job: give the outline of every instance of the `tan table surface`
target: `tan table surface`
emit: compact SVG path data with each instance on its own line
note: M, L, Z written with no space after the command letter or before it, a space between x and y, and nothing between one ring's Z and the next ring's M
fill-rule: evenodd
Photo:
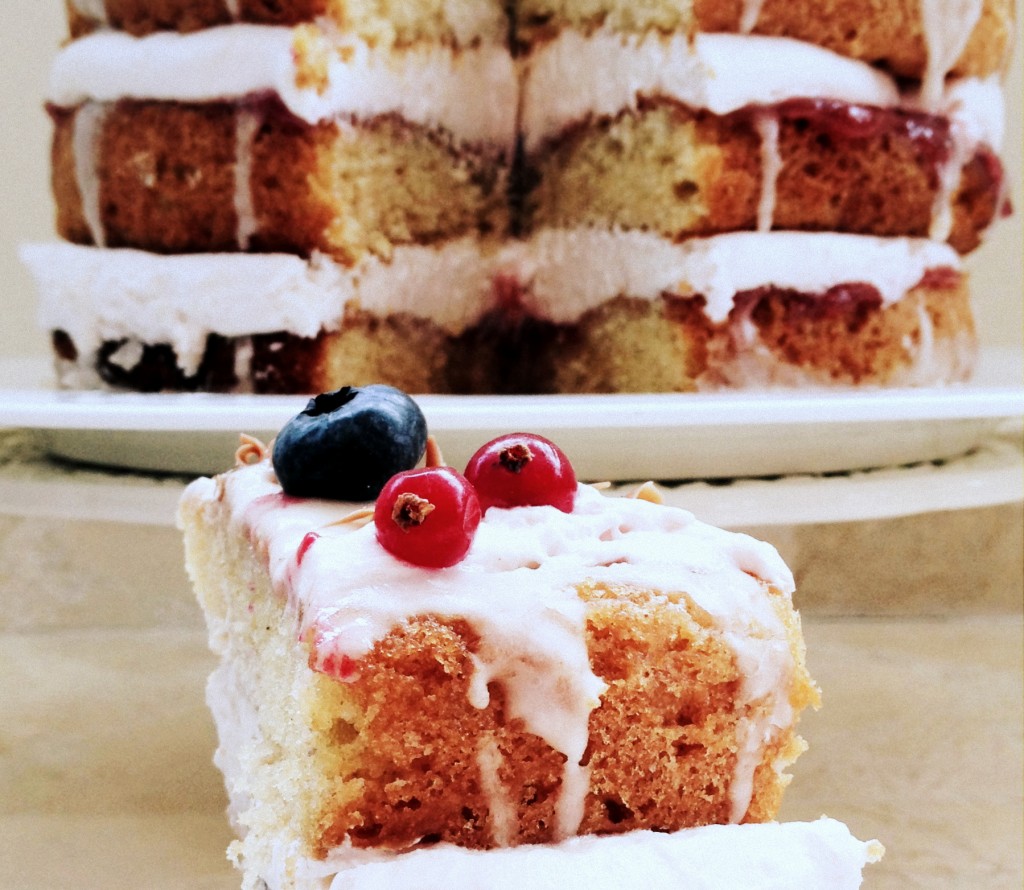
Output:
M203 682L211 663L201 631L187 628L8 632L0 637L0 887L21 890L151 888L236 888L239 881L222 856L229 838L219 777L209 762L215 736L203 702ZM879 837L888 849L884 862L868 870L865 888L945 887L1018 888L1022 886L1022 750L1022 622L1019 614L952 620L805 620L811 668L824 691L825 707L804 720L803 733L812 747L797 763L782 818L812 819L823 813L846 821L860 838Z

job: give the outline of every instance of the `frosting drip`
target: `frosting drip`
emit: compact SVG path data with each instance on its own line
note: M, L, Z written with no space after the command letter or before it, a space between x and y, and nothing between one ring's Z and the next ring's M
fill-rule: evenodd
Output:
M764 4L764 0L743 0L742 9L739 25L740 32L744 34L748 34L752 32L757 25Z
M75 176L82 206L82 214L86 222L93 243L102 248L106 243L106 236L101 213L100 181L97 165L99 147L108 105L90 103L78 109L74 118L72 142Z
M512 845L516 832L516 814L513 804L500 781L499 772L503 759L497 743L493 736L486 736L481 742L477 754L477 763L484 791L489 801L489 817L493 841L498 847L508 847Z
M106 0L71 0L70 6L75 12L84 17L93 20L103 27L109 23L109 19L106 7Z
M927 57L926 68L921 90L922 102L926 108L933 109L940 107L945 79L963 52L982 12L983 0L921 0L920 5Z
M261 113L246 107L239 107L235 113L235 135L234 206L236 217L236 244L241 251L248 250L252 236L258 231L258 222L254 210L252 184L252 154L254 141L262 122Z
M665 593L684 592L710 615L745 677L738 692L738 704L747 714L743 738L765 740L793 722L788 695L794 667L786 630L764 587L770 585L788 597L794 588L792 576L773 548L751 538L706 526L685 511L631 499L611 499L588 487L581 487L571 516L551 507L488 510L465 561L445 571L421 569L388 556L377 542L373 525L337 524L353 506L282 498L267 462L236 469L222 478L229 511L266 556L271 579L301 617L300 636L317 641L313 665L326 665L346 656L357 661L392 629L418 614L465 619L480 637L469 701L479 707L487 701L481 691L491 680L502 684L511 716L567 758L558 805L558 837L569 837L578 829L589 784L587 768L580 766L589 736L589 716L606 688L590 667L585 637L586 607L575 586L586 580L613 585L639 585ZM746 812L756 752L738 758L733 810ZM485 782L496 782L501 756L494 745L485 742L478 753ZM507 835L507 800L495 793L496 836ZM319 533L317 543L296 560L299 544L310 530ZM662 608L687 608L662 600Z
M947 157L938 166L939 188L934 201L929 237L935 240L945 241L952 231L954 218L954 204L964 165L973 157L979 145L986 145L997 152L1002 144L1004 133L1003 94L998 77L992 77L984 80L970 79L955 83L942 97L940 112L949 122L951 147Z
M762 184L757 213L757 231L762 232L770 231L773 226L777 180L782 167L782 162L778 144L779 132L779 120L777 116L768 114L759 114L756 118L756 124L761 140L761 174Z

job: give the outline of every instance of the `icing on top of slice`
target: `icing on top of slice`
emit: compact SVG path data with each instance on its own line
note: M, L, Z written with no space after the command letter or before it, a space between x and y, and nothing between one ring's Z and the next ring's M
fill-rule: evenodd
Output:
M683 594L710 615L720 636L731 648L743 678L738 691L741 739L750 740L737 757L730 816L739 822L749 805L753 772L760 761L761 744L790 726L794 715L787 696L795 667L786 628L773 603L774 596L790 597L793 577L771 545L702 524L686 511L641 500L610 498L587 486L580 486L572 514L548 506L488 509L465 560L447 569L423 569L393 558L378 543L372 523L340 522L359 505L289 498L282 493L266 461L238 468L220 478L228 508L266 559L273 583L301 617L300 634L317 641L313 664L364 657L391 629L420 614L465 619L480 636L471 703L487 706L487 683L497 681L504 687L509 714L567 758L560 806L559 837L575 834L587 789L586 768L580 765L588 740L588 721L606 687L590 666L585 636L587 608L576 585L640 586L658 592L661 607L687 609L673 594ZM318 540L297 559L303 539L314 531Z

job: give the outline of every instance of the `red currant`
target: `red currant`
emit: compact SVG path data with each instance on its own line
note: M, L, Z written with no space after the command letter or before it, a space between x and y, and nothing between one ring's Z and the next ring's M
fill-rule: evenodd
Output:
M515 433L498 437L480 448L469 461L464 474L476 489L484 510L491 506L506 507L549 505L565 512L572 512L577 486L577 480L570 461L556 444L538 435L527 433Z
M374 516L378 541L394 556L419 566L438 568L451 566L463 559L469 549L480 521L481 509L477 493L463 476L450 467L440 466L407 471L397 474L386 484L376 502Z

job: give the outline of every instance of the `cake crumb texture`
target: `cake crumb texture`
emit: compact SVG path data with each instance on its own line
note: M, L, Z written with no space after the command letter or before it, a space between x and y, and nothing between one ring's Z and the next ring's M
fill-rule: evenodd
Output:
M485 707L471 688L481 639L467 619L424 614L396 623L340 681L312 668L314 638L299 634L295 603L272 588L262 553L243 523L229 521L232 505L222 477L197 484L181 503L180 520L185 533L187 565L208 622L211 647L222 660L210 683L210 701L221 733L217 761L225 773L234 819L244 830L236 849L251 888L283 855L322 860L341 845L377 851L402 851L442 841L473 849L556 841L566 758L510 715L502 682L491 682ZM785 769L804 748L792 725L778 728L757 750L749 802L736 814L733 784L742 745L740 723L763 719L764 702L743 700L744 678L716 620L684 592L663 592L635 585L614 585L581 579L576 590L585 607L584 637L592 670L607 686L589 720L589 741L582 762L589 780L579 834L621 833L643 828L664 831L728 821L770 821L788 781ZM782 694L795 715L818 702L818 693L805 668L799 620L787 595L759 582L785 632L793 666Z
M902 77L922 78L927 66L927 50L921 3L914 0L765 0L757 5L749 0L689 0L681 3L670 0L614 0L518 0L516 30L519 41L529 44L548 39L567 26L587 32L602 28L625 32L659 31L688 33L742 32L745 14L757 10L750 33L802 40L891 71ZM1004 69L1013 43L1014 6L1012 0L982 0L980 17L950 73L963 77L984 77Z
M266 25L296 25L322 18L349 34L377 45L406 46L422 41L436 41L457 46L469 46L481 41L502 42L507 38L508 26L503 4L495 0L418 0L414 3L400 0L238 0L233 4L228 0L101 0L105 11L105 22L79 11L74 0L67 0L70 32L73 37L81 37L105 25L139 36L165 30L187 32L239 22Z
M319 250L349 265L368 254L387 257L396 245L453 239L468 232L499 235L508 228L505 188L506 165L492 153L455 145L449 138L389 115L367 121L304 125L270 103L254 112L261 117L245 159L239 156L237 126L241 109L230 103L192 104L121 101L104 112L95 167L101 233L92 232L76 175L74 126L77 112L55 114L53 185L58 207L57 232L68 241L133 247L162 253L231 251L241 248L309 254ZM239 205L251 205L254 219L241 231L246 243L241 245Z
M756 114L747 110L719 117L666 100L646 100L639 111L578 125L527 159L524 229L581 225L646 229L676 240L699 235L758 228L761 202L766 189L771 202L768 224L779 230L834 231L890 236L928 237L940 191L937 161L951 152L947 124L940 118L921 114L878 112L885 120L874 133L848 136L828 124L829 113L803 112L794 104L764 111L778 121L778 175L768 183ZM990 152L980 147L962 172L952 203L953 223L949 243L963 254L973 249L998 212L1001 172Z

